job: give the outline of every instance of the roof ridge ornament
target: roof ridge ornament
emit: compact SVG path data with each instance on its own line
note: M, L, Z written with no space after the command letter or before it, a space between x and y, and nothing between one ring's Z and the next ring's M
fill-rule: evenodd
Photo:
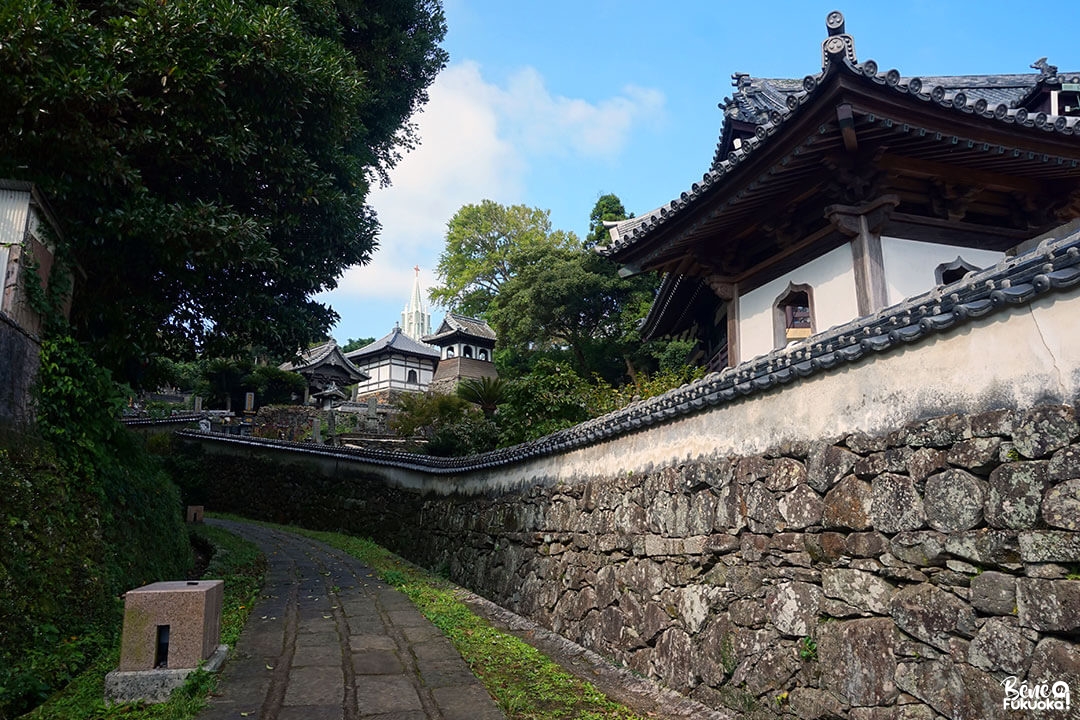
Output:
M1056 77L1058 73L1058 67L1047 62L1048 58L1046 57L1042 57L1029 66L1040 71L1040 80L1050 78Z
M831 11L826 18L826 27L829 35L822 45L822 68L823 72L828 68L830 60L834 57L838 59L845 55L852 65L857 64L853 37L845 32L845 20L843 14L839 11Z

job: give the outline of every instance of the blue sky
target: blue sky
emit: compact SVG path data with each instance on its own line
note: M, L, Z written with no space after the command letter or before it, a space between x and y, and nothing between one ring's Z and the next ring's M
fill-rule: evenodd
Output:
M350 338L385 335L394 327L409 296L416 264L425 290L437 281L433 273L444 242L446 223L462 205L488 199L549 209L554 227L585 235L592 206L601 194L616 193L629 211L639 215L667 202L699 180L711 161L722 119L717 104L732 93L730 74L743 71L759 77L801 77L819 72L826 14L835 8L843 12L860 62L874 58L882 72L896 67L905 77L1033 72L1028 66L1043 55L1063 70L1080 71L1080 33L1075 4L1057 1L1025 5L1015 2L790 2L732 3L719 0L672 0L664 3L641 0L445 0L450 62L430 90L430 102L415 119L423 143L391 172L392 187L376 190L369 199L381 220L380 246L369 265L346 270L336 290L319 296L342 316L332 333L341 344ZM433 323L438 324L443 311L432 307Z

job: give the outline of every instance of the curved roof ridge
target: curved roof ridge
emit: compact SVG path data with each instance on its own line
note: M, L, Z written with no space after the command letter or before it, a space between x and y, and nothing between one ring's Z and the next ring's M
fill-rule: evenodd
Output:
M386 350L410 353L429 357L438 358L441 354L438 348L432 346L409 337L399 326L395 325L394 329L385 336L366 346L350 352L345 355L346 359L350 360L369 356Z
M697 202L708 189L762 146L786 124L792 121L827 82L828 76L841 72L867 79L896 93L928 101L943 109L979 115L990 121L1024 126L1033 129L1070 135L1080 133L1080 118L1044 113L1033 113L1021 108L1010 107L1010 103L1003 100L995 103L977 94L969 96L961 87L952 93L942 85L930 86L919 77L904 78L896 68L880 73L878 63L871 58L861 63L853 63L846 57L830 63L819 73L805 76L801 82L802 89L785 93L785 109L771 112L768 119L757 125L754 136L747 138L722 159L716 156L700 183L693 183L690 189L657 210L635 219L641 221L635 224L625 221L608 232L613 242L596 250L603 255L609 257L634 245L656 228L681 215L685 209ZM962 76L928 76L929 79ZM1032 73L1033 82L1039 77ZM731 127L725 121L725 129ZM723 140L717 150L724 146Z

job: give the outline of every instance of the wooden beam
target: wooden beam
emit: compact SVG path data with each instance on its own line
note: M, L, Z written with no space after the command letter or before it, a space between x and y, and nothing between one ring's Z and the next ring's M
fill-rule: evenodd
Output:
M878 161L882 168L902 173L914 177L938 180L944 182L971 186L976 185L986 189L1006 191L1022 191L1028 193L1041 193L1044 189L1041 182L1028 178L997 173L989 171L894 155L885 153Z
M864 229L865 230L851 240L858 312L860 316L868 315L887 306L887 293L883 265L883 255L880 235Z
M736 279L740 286L748 283L756 275L774 265L778 264L792 255L807 248L836 230L832 225L826 225L819 230L809 235L799 242L740 273Z
M855 153L858 149L858 143L852 108L850 104L845 103L836 106L836 113L839 126L845 149L850 153Z

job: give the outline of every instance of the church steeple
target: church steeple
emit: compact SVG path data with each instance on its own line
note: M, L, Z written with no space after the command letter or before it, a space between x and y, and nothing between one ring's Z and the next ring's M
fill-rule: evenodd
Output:
M420 267L414 266L415 275L413 287L409 302L401 314L401 329L404 334L418 341L423 337L431 334L430 314L426 309L423 302L423 295L420 280Z

